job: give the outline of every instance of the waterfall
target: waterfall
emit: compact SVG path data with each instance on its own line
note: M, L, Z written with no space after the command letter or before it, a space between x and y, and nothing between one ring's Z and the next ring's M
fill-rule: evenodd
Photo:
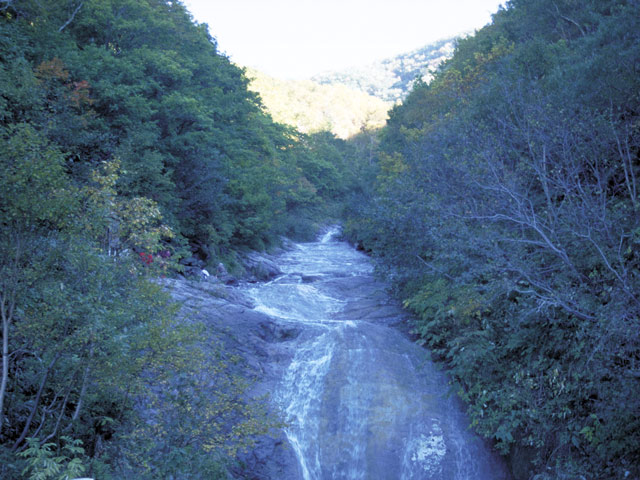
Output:
M341 233L342 230L340 226L332 226L327 229L327 230L320 238L320 243L322 244L326 243L330 241L334 238Z
M246 287L258 310L269 315L283 324L294 324L303 332L293 340L294 354L272 398L284 414L288 423L285 434L298 460L300 474L304 480L337 479L385 480L390 479L502 480L508 477L499 458L468 429L468 420L460 403L450 395L447 377L430 361L427 350L414 344L394 326L404 314L385 293L385 286L376 281L368 258L345 243L335 240L341 229L332 226L316 242L300 244L277 259L284 274L271 282Z

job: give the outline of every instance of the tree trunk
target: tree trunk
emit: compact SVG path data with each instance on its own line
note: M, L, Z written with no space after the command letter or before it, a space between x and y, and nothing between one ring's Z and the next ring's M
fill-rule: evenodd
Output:
M60 353L56 354L56 355L48 366L40 383L40 385L29 416L26 422L22 432L20 436L16 441L12 447L12 451L16 451L17 449L27 436L29 429L37 411L48 376L53 368L55 364L61 355Z
M79 416L83 402L83 399L86 393L87 386L90 369L90 366L93 355L94 348L92 344L90 349L89 356L83 377L83 380L80 393L79 392L79 397L77 405L72 417L72 421L76 421Z
M10 316L7 305L3 293L3 296L0 307L1 308L2 326L2 371L0 383L0 436L2 433L4 422L4 412L3 407L8 377L9 350L8 345L9 328Z
M15 251L7 272L0 280L0 313L2 321L2 376L0 382L0 435L2 434L4 423L4 399L6 395L6 389L8 381L9 371L9 331L15 310L20 271L19 267L22 250L22 240L20 235L16 234L13 239L13 243Z

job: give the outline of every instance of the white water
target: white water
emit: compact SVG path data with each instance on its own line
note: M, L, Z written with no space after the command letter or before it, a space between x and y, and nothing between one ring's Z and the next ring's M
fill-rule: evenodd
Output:
M247 289L256 303L256 308L283 323L303 326L302 332L295 340L295 354L273 398L284 412L290 426L284 431L298 459L300 477L305 480L336 479L386 480L391 479L494 480L507 478L501 465L480 440L468 431L468 422L457 401L447 396L447 380L430 361L425 351L412 343L388 323L389 319L379 312L388 305L381 304L380 285L375 282L368 258L344 243L333 240L338 230L334 229L322 236L318 242L296 245L295 249L280 256L278 264L285 274L271 282Z

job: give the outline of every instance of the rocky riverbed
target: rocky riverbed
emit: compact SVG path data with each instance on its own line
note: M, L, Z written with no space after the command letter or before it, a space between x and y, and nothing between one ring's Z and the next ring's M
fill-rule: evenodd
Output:
M321 242L292 245L277 256L251 255L247 260L248 281L210 276L200 281L177 279L163 281L174 297L183 304L183 314L204 324L207 330L223 340L226 349L244 358L244 375L255 380L251 395L271 394L273 408L283 411L290 426L274 437L261 438L256 448L240 457L244 468L237 472L239 478L262 479L384 479L495 480L508 478L501 463L482 441L468 432L466 419L458 402L448 394L447 380L430 360L426 351L418 347L407 337L407 315L386 292L386 285L375 278L368 258L329 236Z

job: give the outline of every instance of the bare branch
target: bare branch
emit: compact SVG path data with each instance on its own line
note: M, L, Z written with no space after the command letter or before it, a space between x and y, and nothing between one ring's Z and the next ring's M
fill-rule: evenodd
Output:
M50 374L61 355L61 353L57 353L44 373L30 411L30 413L26 421L21 434L17 440L16 440L11 448L14 453L27 436L29 429L37 411L46 383Z
M559 307L573 315L584 320L593 321L597 319L595 316L580 310L579 308L564 300L549 286L535 280L523 270L516 267L512 267L514 272L524 277L533 288L524 290L516 288L515 290L521 293L527 294L531 294L538 300L539 310L543 309L547 305ZM545 291L547 295L541 293Z
M454 278L445 272L431 264L425 261L420 255L416 254L415 257L419 260L426 266L432 270L442 275L446 278L451 281L454 281Z
M640 302L634 293L629 287L626 278L623 278L619 272L615 269L609 261L605 253L602 249L600 245L593 239L590 232L587 235L576 233L576 235L589 241L597 251L605 266L615 277L619 281L622 286L622 290L626 293L633 302L640 305Z
M561 258L563 262L581 277L581 276L563 249L555 245L554 243L535 220L535 216L531 221L527 219L519 219L515 217L504 214L497 213L492 215L465 215L463 216L457 215L461 218L472 220L506 221L522 226L530 228L536 232L543 239L543 244Z
M0 2L0 12L3 12L7 10L11 7L13 6L13 0L6 0Z
M621 160L625 177L625 182L635 213L640 210L637 199L636 181L628 143L626 141L624 150L621 141L611 118L610 121L611 129L616 141L617 150ZM628 161L629 165L626 165Z
M558 7L554 2L553 4L559 17L564 20L574 25L578 28L582 35L583 36L587 35L586 34L585 30L583 29L581 25L574 20L566 16L561 13Z
M62 32L74 19L77 13L79 12L83 5L83 2L80 2L80 3L74 11L70 17L58 30L58 32Z

